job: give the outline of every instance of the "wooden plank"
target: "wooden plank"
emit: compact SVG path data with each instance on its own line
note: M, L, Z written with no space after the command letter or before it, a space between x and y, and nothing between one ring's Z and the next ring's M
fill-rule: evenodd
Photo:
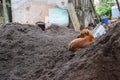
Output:
M69 14L74 27L75 31L78 32L80 31L80 24L76 14L75 11L74 7L72 3L68 3L68 8L67 6Z

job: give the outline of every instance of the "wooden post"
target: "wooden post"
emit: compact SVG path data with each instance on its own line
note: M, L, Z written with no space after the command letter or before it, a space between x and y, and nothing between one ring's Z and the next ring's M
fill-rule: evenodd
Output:
M81 2L82 14L82 22L81 29L85 27L85 0L82 0Z
M79 4L78 0L75 0L75 7L77 10L79 5L78 2Z
M2 0L3 4L3 8L5 20L6 23L10 22L9 21L7 10L6 4L6 0Z

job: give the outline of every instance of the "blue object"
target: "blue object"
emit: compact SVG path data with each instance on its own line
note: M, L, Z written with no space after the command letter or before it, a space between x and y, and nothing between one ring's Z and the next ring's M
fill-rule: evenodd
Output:
M102 18L101 21L102 23L108 25L108 18L106 17L104 18Z
M69 17L67 9L55 8L51 8L53 9L49 9L49 20L50 24L54 24L60 26L68 26L69 22Z

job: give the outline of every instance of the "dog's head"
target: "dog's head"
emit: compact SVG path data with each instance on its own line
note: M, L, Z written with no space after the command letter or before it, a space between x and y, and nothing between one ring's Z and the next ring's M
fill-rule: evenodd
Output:
M88 29L83 29L80 33L80 35L76 38L84 38L85 36L92 35L92 32Z

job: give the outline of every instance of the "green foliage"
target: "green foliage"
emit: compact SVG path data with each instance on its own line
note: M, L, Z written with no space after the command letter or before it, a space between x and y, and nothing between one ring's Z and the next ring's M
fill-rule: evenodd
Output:
M116 2L116 0L98 0L102 3L107 3Z
M11 7L11 5L9 1L6 1L6 6Z
M110 19L111 13L111 7L112 7L110 3L104 2L106 3L104 3L99 7L96 8L96 10L97 14L101 17L109 17Z

